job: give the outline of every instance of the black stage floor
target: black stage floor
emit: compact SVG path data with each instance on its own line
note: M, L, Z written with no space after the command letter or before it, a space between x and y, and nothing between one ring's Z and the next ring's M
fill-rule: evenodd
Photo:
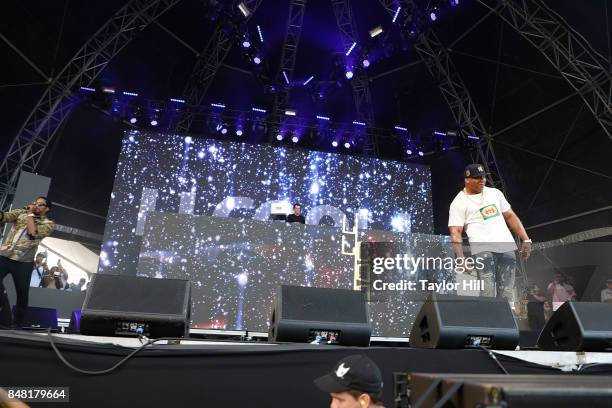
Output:
M109 374L89 375L78 373L64 364L53 350L48 336L18 331L0 331L0 386L70 386L70 403L31 404L31 406L58 407L214 407L277 407L308 408L329 406L328 396L317 390L312 383L313 379L331 370L336 362L347 354L366 353L379 365L384 375L385 407L393 407L393 372L406 372L500 374L501 370L486 350L431 350L390 347L353 348L349 347L285 344L218 342L193 342L177 345L150 345ZM79 337L58 336L54 338L59 350L68 362L83 370L103 370L112 366L137 348L106 343L107 339L84 341ZM565 374L558 369L495 353L498 360L510 374ZM587 374L612 374L612 365L599 364L583 372Z

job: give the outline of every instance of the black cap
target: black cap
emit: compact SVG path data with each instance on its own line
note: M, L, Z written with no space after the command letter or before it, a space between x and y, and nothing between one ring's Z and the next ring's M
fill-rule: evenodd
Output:
M382 390L383 386L382 376L380 370L374 362L365 355L351 355L341 360L335 367L333 371L314 380L315 385L324 392L335 393L350 391L359 391L372 394L377 394Z
M485 170L484 166L480 164L475 163L471 164L470 164L465 168L464 173L464 177L467 178L478 178L488 174Z

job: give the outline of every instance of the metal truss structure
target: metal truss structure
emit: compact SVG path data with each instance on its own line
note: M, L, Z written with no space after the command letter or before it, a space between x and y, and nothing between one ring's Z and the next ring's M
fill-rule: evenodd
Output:
M174 127L175 132L188 133L197 112L195 112L202 104L210 86L233 45L232 30L227 27L222 17L218 22L214 32L211 36L204 49L199 55L189 79L182 94L182 96L188 109L184 110L180 118ZM262 0L244 0L243 2L250 12L244 21L248 21L261 4Z
M545 4L543 0L477 0L481 4L491 10L514 29L525 39L539 50L542 55L553 65L580 96L608 137L612 139L612 75L610 69L610 62L595 50L584 37L577 32L557 13Z
M272 112L280 118L282 114L282 110L288 106L289 101L293 75L302 28L307 0L291 0L289 6L289 12L286 31L284 41L282 46L280 63L276 79L276 83L278 88L274 98L274 103Z
M430 28L420 32L416 31L415 49L433 77L437 80L439 88L451 111L462 137L475 136L481 140L477 145L478 158L490 175L490 181L492 185L507 194L506 187L498 167L490 136L487 132L467 89L451 59L447 50ZM408 30L414 30L420 17L420 12L412 0L402 0L398 5L397 1L389 0L379 0L390 16L398 18L398 24Z
M131 0L124 6L91 37L51 82L18 132L0 166L0 209L6 209L11 202L21 170L36 172L40 160L58 130L78 102L77 98L73 95L73 90L80 86L89 86L114 57L139 33L169 9L181 1L179 0Z
M361 69L355 69L354 75L350 82L352 87L355 106L358 117L369 126L374 126L374 118L372 102L372 98L369 86L369 82L365 71ZM355 43L359 44L359 38L356 23L352 11L350 0L331 0L332 5L341 37L343 48L343 52L347 52ZM365 139L363 147L364 154L369 155L376 155L377 148L372 135L368 134Z

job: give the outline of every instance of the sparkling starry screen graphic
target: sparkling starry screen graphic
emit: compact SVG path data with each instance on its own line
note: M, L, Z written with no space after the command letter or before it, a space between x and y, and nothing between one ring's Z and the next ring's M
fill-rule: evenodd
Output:
M390 231L387 235L404 237L429 234L434 229L431 202L431 177L429 168L412 164L336 154L168 135L131 131L126 133L118 163L99 267L99 272L190 279L193 287L194 324L203 327L265 331L276 287L281 284L350 288L353 280L353 258L340 255L341 229L344 216L350 228L356 213L365 235ZM372 306L374 331L379 335L406 335L405 318L415 312L393 302ZM306 226L269 221L271 203L280 201L288 203L300 202L306 218ZM381 324L375 323L384 315L392 320Z

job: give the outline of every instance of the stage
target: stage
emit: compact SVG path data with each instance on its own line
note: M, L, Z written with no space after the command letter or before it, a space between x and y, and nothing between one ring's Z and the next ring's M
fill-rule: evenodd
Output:
M502 370L486 350L433 350L404 347L376 347L363 348L301 344L280 344L257 342L190 340L175 344L164 342L147 346L122 365L107 374L93 375L78 373L64 364L53 349L48 334L16 331L0 331L0 383L4 386L61 386L70 388L70 406L85 407L217 406L323 407L329 405L328 397L314 387L312 380L332 369L335 362L348 354L365 353L377 363L384 374L385 407L393 407L395 372L501 374ZM552 374L565 375L569 370L586 375L612 375L612 353L543 352L539 351L494 351L493 355L510 374ZM81 370L96 371L109 369L142 345L137 338L111 338L53 334L53 340L65 360ZM66 403L45 403L47 407L66 406Z

